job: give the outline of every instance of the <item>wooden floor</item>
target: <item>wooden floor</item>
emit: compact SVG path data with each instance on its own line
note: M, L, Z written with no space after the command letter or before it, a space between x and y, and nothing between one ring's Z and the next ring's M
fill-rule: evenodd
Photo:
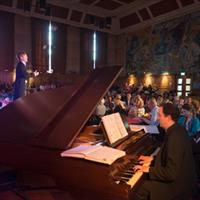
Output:
M35 191L23 192L19 193L24 197L20 198L19 196L12 192L11 191L3 192L0 193L0 200L75 200L70 194L66 192L56 191L50 191L46 190L48 191ZM200 200L200 197L195 197L197 198L191 198L191 200Z
M53 181L53 180L46 176L42 175L34 174L28 172L24 172L19 174L17 178L17 182L15 185L12 189L7 189L0 191L0 200L77 200L67 191L63 191L56 189L56 185Z
M18 182L16 186L18 186L16 188L2 191L0 191L0 200L89 200L83 195L81 195L77 194L77 191L74 191L73 195L71 192L64 190L58 190L56 187L55 183L48 177L41 175L37 175L29 173L25 172L27 173L21 174L18 178ZM200 200L200 195L190 199L191 200Z
M0 200L89 200L87 196L82 193L81 193L76 190L68 189L70 190L63 190L59 189L52 179L50 177L42 175L30 173L31 172L21 172L19 173L21 174L17 173L17 180L14 186L8 188L6 187L2 189L2 185L0 185Z
M26 200L24 199L29 200L74 200L67 192L53 191L34 191L24 192L20 192L17 194L13 193L15 192L7 191L9 192L1 192L0 195L0 200ZM22 197L19 197L19 193L20 195Z

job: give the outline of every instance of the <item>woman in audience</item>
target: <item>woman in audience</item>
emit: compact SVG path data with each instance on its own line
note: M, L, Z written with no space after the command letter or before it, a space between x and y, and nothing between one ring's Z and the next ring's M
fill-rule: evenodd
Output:
M182 107L181 114L180 119L179 117L178 123L182 125L187 129L189 136L195 136L200 130L200 122L198 118L196 116L194 110L192 106L188 104L184 104Z
M194 106L195 113L198 119L200 120L200 102L197 100L193 100L192 103L193 108Z
M192 98L190 97L186 97L184 100L184 104L187 104L192 105Z
M164 100L162 96L163 95L158 95L157 100L157 104L158 106L162 105Z
M112 114L114 111L114 105L115 107L112 95L108 94L105 96L105 102L106 110L106 114Z
M118 112L122 114L126 114L126 112L125 101L124 103L121 99L121 94L117 94L115 98L114 99L115 109L114 107L114 112Z
M133 104L130 108L128 112L128 115L131 117L142 117L145 113L144 102L142 98L141 99L140 95L137 95L133 100L132 104Z

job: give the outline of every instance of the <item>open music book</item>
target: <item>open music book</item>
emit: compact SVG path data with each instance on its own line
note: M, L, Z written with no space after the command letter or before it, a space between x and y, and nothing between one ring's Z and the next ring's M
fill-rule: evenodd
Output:
M102 121L106 134L106 136L110 145L114 144L114 143L123 138L127 136L128 134L128 133L125 127L121 117L119 113L112 113L114 114L107 115L102 117Z
M123 151L109 147L100 145L90 145L92 146L86 145L81 145L74 148L67 150L63 151L61 154L62 157L70 157L81 158L96 162L98 162L110 165L111 164L117 159L125 155L126 154L125 151Z

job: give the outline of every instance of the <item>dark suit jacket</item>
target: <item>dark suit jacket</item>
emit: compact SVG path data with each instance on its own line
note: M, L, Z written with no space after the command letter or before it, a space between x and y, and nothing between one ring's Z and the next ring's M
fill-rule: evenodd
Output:
M25 95L25 81L28 77L28 74L26 70L26 66L21 62L19 62L16 67L16 78L14 86L14 90L13 99L14 100Z
M160 151L155 159L154 165L150 169L149 174L148 189L150 190L151 200L169 200L173 199L176 200L184 198L191 195L192 192L195 187L196 183L196 175L190 141L187 133L184 127L177 124L175 124L169 128L166 133L164 141Z

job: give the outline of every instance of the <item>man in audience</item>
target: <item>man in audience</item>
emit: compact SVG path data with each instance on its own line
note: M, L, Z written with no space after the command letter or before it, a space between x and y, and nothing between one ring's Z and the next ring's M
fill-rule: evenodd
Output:
M150 100L149 98L147 105L150 110L150 112L149 116L145 118L141 118L146 124L153 125L159 125L158 118L158 111L159 107L157 106L157 102L155 98L151 98Z
M160 150L155 158L151 156L140 156L139 161L144 165L136 165L134 168L135 171L139 171L147 174L146 179L138 190L133 198L135 200L188 200L192 193L196 185L196 175L190 141L188 137L186 129L178 124L177 125L177 120L179 116L179 112L178 107L170 103L162 104L159 110L159 116L160 126L165 129L166 135L163 143Z
M98 104L95 110L94 114L100 118L104 116L106 113L105 99L103 97Z
M25 82L29 75L26 69L26 65L28 61L28 56L26 52L22 51L17 54L17 58L19 62L18 63L16 67L16 77L14 85L14 89L13 100L17 100L16 99L25 95ZM36 76L39 74L36 70L34 73L35 77Z

